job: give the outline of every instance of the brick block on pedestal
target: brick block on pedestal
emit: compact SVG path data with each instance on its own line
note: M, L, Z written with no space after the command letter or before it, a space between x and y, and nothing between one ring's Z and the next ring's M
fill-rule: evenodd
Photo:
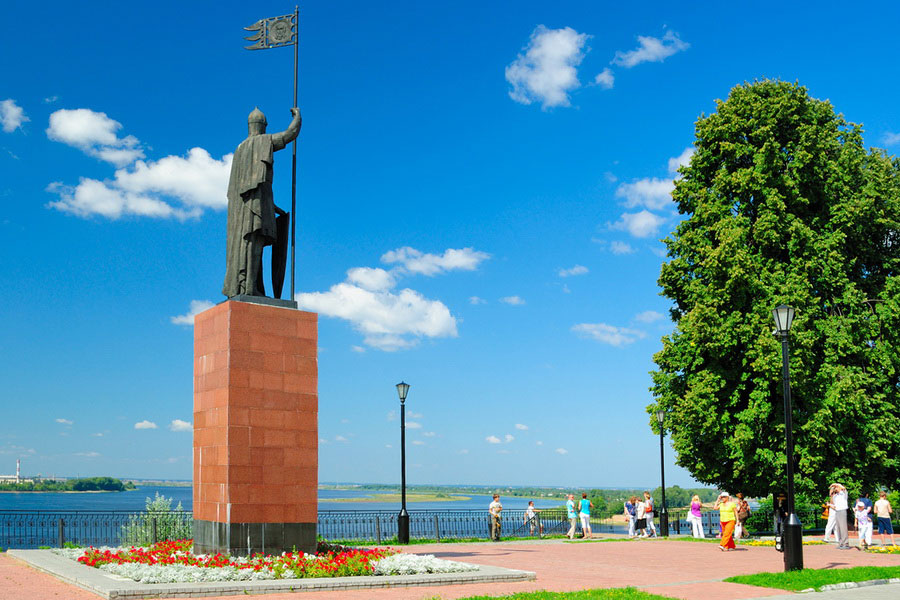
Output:
M194 393L193 498L195 553L228 552L239 556L261 551L271 554L293 549L314 553L316 545L318 441L317 420L317 314L287 308L229 300L197 315L194 324Z

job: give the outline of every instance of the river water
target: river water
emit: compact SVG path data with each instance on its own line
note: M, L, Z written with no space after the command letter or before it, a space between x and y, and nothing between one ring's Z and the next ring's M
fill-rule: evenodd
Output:
M184 510L192 510L192 488L188 486L142 486L137 490L122 492L67 493L63 492L0 492L0 510L17 510L30 511L107 510L139 511L145 508L146 498L153 498L156 493L173 499L172 509L180 502ZM318 490L319 510L399 510L400 502L333 501L338 498L348 499L365 498L380 492L369 490L329 490ZM466 495L470 500L422 502L408 502L408 510L441 509L453 510L466 509L486 510L492 499L487 495ZM508 496L500 498L505 509L525 509L530 498ZM559 499L545 499L535 498L535 507L540 508L553 508L561 506L564 501Z

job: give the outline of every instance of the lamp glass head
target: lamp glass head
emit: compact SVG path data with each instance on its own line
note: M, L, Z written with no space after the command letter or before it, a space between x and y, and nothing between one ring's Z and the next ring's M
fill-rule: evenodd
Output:
M404 382L396 384L397 391L401 402L405 402L408 392L410 385Z
M656 416L659 424L662 425L664 421L665 413L662 409L661 409L656 412Z
M795 309L793 307L786 305L780 305L773 310L773 315L775 322L777 334L778 333L783 335L789 333L795 313Z

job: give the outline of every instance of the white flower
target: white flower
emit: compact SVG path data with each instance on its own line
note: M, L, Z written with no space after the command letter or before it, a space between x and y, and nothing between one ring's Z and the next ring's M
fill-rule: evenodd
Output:
M480 568L476 565L438 559L433 555L423 555L405 554L399 553L374 562L375 570L375 575L403 575L425 573L446 573L475 571Z

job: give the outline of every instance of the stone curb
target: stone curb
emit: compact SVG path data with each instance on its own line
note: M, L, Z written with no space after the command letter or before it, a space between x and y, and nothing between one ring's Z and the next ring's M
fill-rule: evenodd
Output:
M7 554L25 562L34 568L110 600L146 598L160 598L222 596L226 595L348 590L405 587L453 585L480 583L533 581L537 578L534 572L479 565L479 570L474 572L387 576L370 576L258 581L155 584L144 584L80 564L72 560L55 554L47 550L8 550Z
M891 578L889 579L881 579L858 582L847 582L822 586L819 591L829 591L851 589L879 585L900 584L900 578ZM810 588L807 590L802 590L803 593L808 592L814 592L817 590Z

